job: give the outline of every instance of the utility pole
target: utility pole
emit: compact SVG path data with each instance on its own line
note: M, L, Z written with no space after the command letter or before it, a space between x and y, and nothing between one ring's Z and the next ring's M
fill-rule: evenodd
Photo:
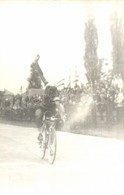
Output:
M77 64L75 67L75 82L74 80L75 84L75 88L77 86L79 79L79 75L77 73Z
M68 87L71 88L71 70L69 70L69 80Z

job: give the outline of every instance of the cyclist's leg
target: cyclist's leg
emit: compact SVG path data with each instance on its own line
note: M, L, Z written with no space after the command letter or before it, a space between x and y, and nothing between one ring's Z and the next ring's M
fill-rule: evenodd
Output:
M35 120L38 131L39 132L38 139L39 142L42 142L42 131L43 117L44 111L40 108L38 108L35 112Z
M38 108L35 112L35 120L38 130L40 131L41 126L42 128L43 118L43 113L44 113L42 109L40 108Z

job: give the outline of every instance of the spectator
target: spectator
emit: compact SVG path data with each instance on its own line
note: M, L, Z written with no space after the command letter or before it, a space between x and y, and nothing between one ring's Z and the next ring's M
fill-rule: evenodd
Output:
M118 88L116 89L115 100L115 105L116 113L117 123L119 123L119 124L123 122L123 117L124 111L123 113L124 107L124 96L122 91L120 91L122 90Z

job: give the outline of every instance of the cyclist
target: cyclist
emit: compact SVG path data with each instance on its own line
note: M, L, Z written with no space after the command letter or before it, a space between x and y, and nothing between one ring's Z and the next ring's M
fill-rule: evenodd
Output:
M49 111L53 114L51 115L55 115L57 112L60 117L62 122L64 123L65 121L64 107L61 103L59 97L59 93L57 89L57 87L51 85L47 85L45 88L41 103L41 104L37 110L36 109L35 115L35 119L37 127L39 132L38 139L41 143L42 139L42 128L43 120L43 116L46 111Z

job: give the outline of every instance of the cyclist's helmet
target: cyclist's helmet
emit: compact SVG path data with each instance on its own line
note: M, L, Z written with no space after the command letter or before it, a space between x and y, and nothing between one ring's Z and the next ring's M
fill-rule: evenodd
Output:
M47 85L45 89L45 95L47 95L51 97L55 97L58 96L58 91L56 86L53 86Z

